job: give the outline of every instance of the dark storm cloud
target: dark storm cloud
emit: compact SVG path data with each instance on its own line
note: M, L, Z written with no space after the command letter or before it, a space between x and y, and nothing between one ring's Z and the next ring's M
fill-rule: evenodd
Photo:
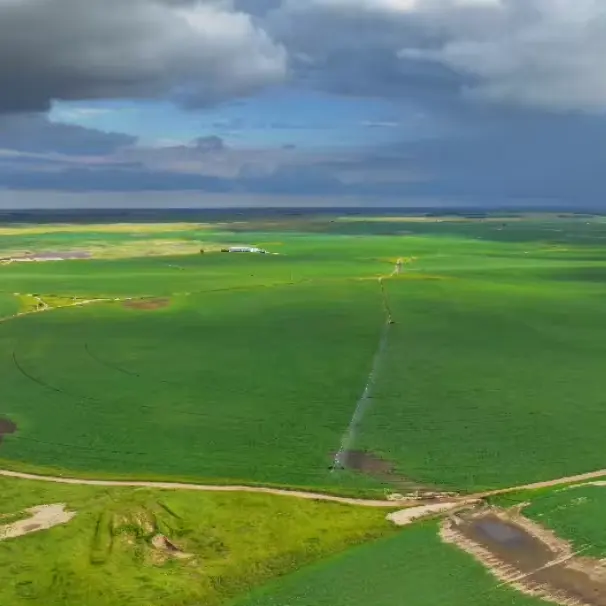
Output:
M186 145L155 149L136 148L129 137L51 123L40 115L0 117L0 148L26 153L107 156L99 166L74 166L72 161L37 158L5 158L0 169L0 187L85 191L192 191L223 193L338 196L354 193L380 197L468 195L481 199L531 196L564 198L568 201L605 199L606 89L603 61L606 51L606 3L590 0L128 0L0 0L0 112L45 109L52 99L171 97L192 108L245 94L293 76L297 84L345 95L387 98L402 107L402 124L418 109L439 135L344 157L294 149L240 150L228 148L220 137L202 137ZM236 120L232 123L216 123L217 133L245 127ZM267 127L284 125L279 115ZM302 119L302 126L309 131L314 125Z
M57 171L4 170L0 162L0 187L17 190L49 190L70 192L101 191L109 192L130 191L197 191L207 193L274 194L285 195L315 195L348 193L347 188L337 179L310 167L298 170L292 169L280 170L269 176L226 178L145 169L87 168L69 168Z
M192 108L245 94L286 79L288 61L298 81L339 93L372 95L446 103L455 96L553 110L602 111L606 106L606 80L603 76L602 58L606 55L606 4L591 0L352 0L86 0L0 0L0 111L45 110L53 99L127 98L169 96Z
M269 31L286 45L298 70L315 76L320 83L338 83L340 90L357 94L377 93L403 97L437 91L442 95L452 92L484 101L555 110L601 111L606 109L606 80L603 74L603 58L606 53L606 4L593 0L310 0L284 0L280 8L272 12L266 23Z
M285 52L254 24L250 16L230 9L227 2L173 2L159 0L0 0L0 111L11 112L46 110L53 99L71 100L101 98L129 98L167 96L173 95L189 105L196 106L252 92L268 84L282 80L285 74Z
M119 148L134 144L137 138L118 133L108 133L75 125L51 122L44 114L20 114L18 115L0 115L0 149L5 149L21 152L50 153L54 152L69 155L99 155L108 154Z

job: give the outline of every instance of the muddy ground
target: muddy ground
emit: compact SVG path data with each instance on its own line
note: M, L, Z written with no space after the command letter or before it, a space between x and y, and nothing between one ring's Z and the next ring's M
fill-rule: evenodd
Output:
M374 454L361 451L355 451L346 451L343 455L341 461L345 468L373 476L382 478L387 476L391 477L394 472L394 468L393 464L385 460Z
M141 310L146 310L151 311L167 307L170 303L170 299L167 297L162 298L145 299L135 300L129 300L123 302L123 306L127 308Z
M3 437L6 435L12 434L16 432L17 428L16 424L8 419L4 418L0 418L0 443L2 443Z
M597 561L582 556L582 549L574 553L570 545L525 518L517 523L515 515L510 516L499 510L486 510L456 516L444 523L441 536L448 542L454 543L477 558L494 573L503 583L508 584L527 594L537 596L559 604L582 604L590 606L606 606L606 566Z
M429 486L421 485L397 473L394 464L373 453L354 450L350 450L344 452L341 458L341 463L345 469L355 471L375 478L388 485L393 489L405 495L413 494L424 500L430 500L439 497L447 497L454 495L451 493L441 493L438 488ZM336 456L333 452L332 459Z

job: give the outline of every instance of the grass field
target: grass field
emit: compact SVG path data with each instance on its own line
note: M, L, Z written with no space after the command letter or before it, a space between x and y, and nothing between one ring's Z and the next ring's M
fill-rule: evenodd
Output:
M0 479L0 514L15 514L28 507L51 503L65 503L78 514L68 524L0 543L0 603L4 606L71 606L78 604L89 606L171 605L218 604L267 580L354 544L393 532L382 511L265 495L192 493L54 485L45 483ZM153 547L151 539L160 532L191 558L177 559ZM0 518L0 525L14 521L14 517Z
M606 524L604 524L604 513L606 505L606 486L594 486L590 485L549 492L533 498L530 505L524 509L524 515L553 530L558 536L571 542L576 549L583 549L583 556L602 558L606 557Z
M526 597L506 587L497 587L493 577L468 555L449 545L442 544L437 534L437 524L424 523L402 531L392 537L376 541L350 550L343 554L306 567L233 602L233 606L367 606L371 604L375 606L434 606L439 603L454 606L536 606L545 602Z

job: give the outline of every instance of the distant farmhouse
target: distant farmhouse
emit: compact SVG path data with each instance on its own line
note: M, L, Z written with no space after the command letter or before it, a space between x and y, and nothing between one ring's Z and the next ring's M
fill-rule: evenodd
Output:
M227 249L223 249L223 252L238 253L252 253L267 254L268 251L256 247L242 246L234 246Z

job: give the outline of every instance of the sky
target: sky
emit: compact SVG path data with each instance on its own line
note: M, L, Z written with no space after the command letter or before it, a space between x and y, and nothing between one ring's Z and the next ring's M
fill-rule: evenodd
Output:
M85 0L0 0L0 207L205 206L458 205L559 204L601 208L606 205L606 69L606 2L602 0Z

